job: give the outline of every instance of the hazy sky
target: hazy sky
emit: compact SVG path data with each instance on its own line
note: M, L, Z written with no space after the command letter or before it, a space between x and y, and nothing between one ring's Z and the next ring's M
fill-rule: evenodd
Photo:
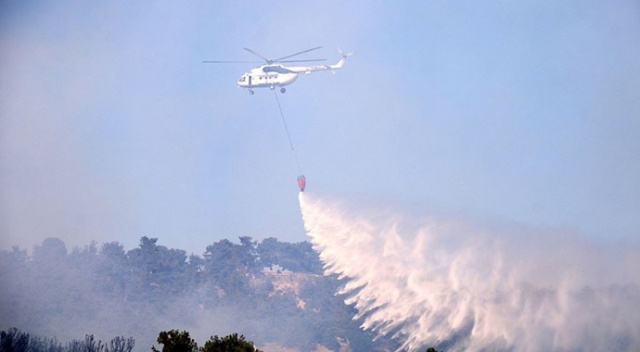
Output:
M259 89L252 97L235 82L252 64L206 65L201 60L253 60L243 46L270 57L278 57L316 46L324 47L308 57L324 57L332 64L340 58L335 48L357 52L340 71L301 76L280 99L310 191L340 197L365 197L376 201L415 205L464 216L574 232L602 241L640 240L640 4L636 1L505 1L483 2L428 1L252 1L132 2L102 1L0 2L0 247L30 246L52 236L62 238L69 246L117 240L129 248L135 247L141 236L160 237L160 244L200 254L213 241L247 235L259 239L272 236L288 241L306 241L298 206L295 165L272 91Z

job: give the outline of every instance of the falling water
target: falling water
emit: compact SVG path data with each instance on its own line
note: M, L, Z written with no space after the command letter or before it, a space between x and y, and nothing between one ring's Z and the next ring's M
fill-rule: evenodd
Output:
M502 226L475 225L454 219L399 214L393 211L367 208L315 197L308 193L300 193L300 205L306 230L325 265L325 275L338 275L345 282L339 294L345 294L345 303L354 305L358 313L355 319L362 319L362 327L398 339L402 344L401 350L417 351L433 344L449 351L482 351L488 350L529 351L566 351L589 350L626 351L640 349L640 253L636 247L617 245L608 246L591 244L577 237L559 233L547 234Z

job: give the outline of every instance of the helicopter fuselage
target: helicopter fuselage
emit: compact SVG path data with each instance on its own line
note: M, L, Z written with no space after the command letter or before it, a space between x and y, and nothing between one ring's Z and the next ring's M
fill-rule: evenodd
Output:
M254 68L242 75L237 82L239 87L248 89L251 94L253 94L253 88L259 88L268 87L273 90L277 87L281 87L282 94L287 90L283 87L296 81L300 73L309 74L316 71L335 70L342 68L347 58L350 54L343 54L341 59L334 65L298 66L285 66L281 64L277 64L271 63Z
M272 89L276 87L282 87L293 83L298 77L298 73L292 71L280 65L263 65L253 69L248 72L243 74L238 81L238 86L249 89L256 88L268 87Z

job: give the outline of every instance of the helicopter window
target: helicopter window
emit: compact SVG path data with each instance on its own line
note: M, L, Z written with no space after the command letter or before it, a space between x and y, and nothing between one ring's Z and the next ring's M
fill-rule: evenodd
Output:
M246 76L242 76L240 80L240 82L244 82L246 78Z
M288 72L284 67L280 66L267 66L262 68L265 73L271 72L282 73L286 73Z

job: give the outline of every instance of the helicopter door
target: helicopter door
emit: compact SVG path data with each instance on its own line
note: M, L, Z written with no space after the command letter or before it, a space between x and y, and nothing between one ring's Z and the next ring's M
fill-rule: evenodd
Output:
M252 84L252 77L250 74L248 77L248 85L251 86Z

